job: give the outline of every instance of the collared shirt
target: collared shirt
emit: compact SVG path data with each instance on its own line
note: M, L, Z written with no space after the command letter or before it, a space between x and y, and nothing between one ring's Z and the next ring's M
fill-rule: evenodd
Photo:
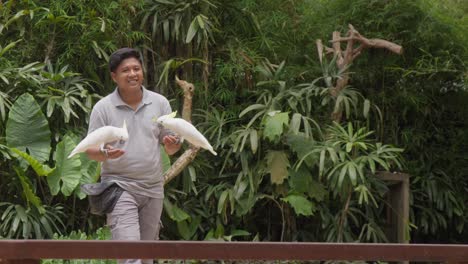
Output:
M164 182L163 177L162 161L160 152L161 150L162 138L169 132L164 129L162 131L154 120L159 116L171 113L171 108L169 102L164 96L148 90L142 86L143 95L142 100L136 110L135 110L123 101L120 96L117 88L110 94L98 101L91 112L89 125L88 134L100 127L105 126L123 127L124 120L128 129L129 139L125 142L112 142L111 145L115 148L123 149L125 152L122 156L116 159L109 159L102 162L101 175L101 181L112 181L117 183L124 189L131 193L135 193L155 198L164 198L163 186Z

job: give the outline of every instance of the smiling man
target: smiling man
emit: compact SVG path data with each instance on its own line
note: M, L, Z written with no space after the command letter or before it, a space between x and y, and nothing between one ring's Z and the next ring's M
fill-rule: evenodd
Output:
M164 96L148 90L142 85L144 78L142 63L140 55L135 49L123 48L116 51L110 56L109 63L111 77L117 86L114 91L96 103L91 113L88 134L102 126L114 126L119 127L126 121L129 136L126 142L117 141L106 145L105 149L96 148L88 149L86 153L89 158L102 162L101 175L101 182L114 182L124 190L111 212L107 214L107 222L111 230L113 240L157 240L159 236L159 225L163 204L163 187L164 183L160 148L163 144L166 151L170 156L181 148L177 138L168 131L156 125L151 119L155 116L162 116L172 112L169 102ZM119 263L141 263L141 260L119 260ZM152 260L144 260L143 263L152 263Z

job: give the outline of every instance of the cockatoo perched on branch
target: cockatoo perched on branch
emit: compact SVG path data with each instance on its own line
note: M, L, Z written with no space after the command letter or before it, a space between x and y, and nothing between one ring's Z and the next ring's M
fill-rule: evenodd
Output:
M104 126L99 128L92 132L83 139L73 150L68 157L69 159L73 156L78 153L84 152L88 149L92 147L96 147L103 146L104 144L119 140L124 141L128 141L128 133L125 120L122 128L115 127L111 126Z
M181 118L175 118L177 112L173 112L173 113L166 115L160 117L156 119L156 122L166 128L171 130L179 135L183 139L185 139L195 146L203 148L209 151L214 155L218 155L213 149L213 148L208 141L192 124L185 120Z

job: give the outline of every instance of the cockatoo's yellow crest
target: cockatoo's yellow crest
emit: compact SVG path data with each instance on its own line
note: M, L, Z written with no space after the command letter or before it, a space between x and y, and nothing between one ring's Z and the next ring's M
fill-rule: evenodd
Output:
M158 122L159 124L158 119L159 121L161 120L169 118L175 118L175 117L177 113L177 111L175 111L170 114L165 115L158 117L153 117L152 120L154 122Z
M175 117L177 113L177 111L175 111L168 115L169 118L175 118Z

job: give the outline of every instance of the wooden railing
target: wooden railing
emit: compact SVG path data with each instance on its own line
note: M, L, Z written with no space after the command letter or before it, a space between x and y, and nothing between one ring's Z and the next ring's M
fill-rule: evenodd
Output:
M272 242L228 242L164 241L101 241L67 240L0 240L0 263L39 263L39 259L158 259L221 260L321 260L376 261L417 261L451 263L468 263L468 245L454 244L378 244L356 243L312 243L292 242L288 243Z

